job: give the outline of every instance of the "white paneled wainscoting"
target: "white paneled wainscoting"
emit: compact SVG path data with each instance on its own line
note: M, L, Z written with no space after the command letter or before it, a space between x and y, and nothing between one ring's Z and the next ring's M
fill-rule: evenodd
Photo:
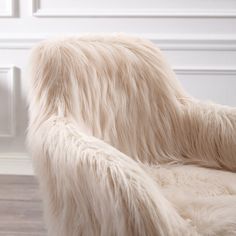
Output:
M103 33L124 32L152 40L163 52L175 71L178 78L189 93L202 100L207 100L236 107L236 0L230 0L174 0L163 1L159 0L102 0L98 1L92 0L83 1L65 0L0 0L0 174L24 174L31 175L33 172L30 158L26 150L25 141L27 122L27 104L26 100L28 83L26 72L31 47L42 40L60 35L80 35L84 33Z

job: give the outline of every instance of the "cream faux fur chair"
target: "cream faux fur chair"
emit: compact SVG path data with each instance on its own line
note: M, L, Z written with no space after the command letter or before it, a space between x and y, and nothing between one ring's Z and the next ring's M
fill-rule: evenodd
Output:
M146 40L118 34L109 36L88 36L49 40L41 43L32 51L30 77L30 122L28 132L28 144L42 191L49 234L51 236L125 236L129 235L144 236L236 235L236 173L236 130L236 109L224 106L200 102L188 95L181 87L171 69L156 46Z

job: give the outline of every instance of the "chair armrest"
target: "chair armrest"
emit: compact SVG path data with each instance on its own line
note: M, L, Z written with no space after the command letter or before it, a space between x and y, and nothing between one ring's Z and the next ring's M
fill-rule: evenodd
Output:
M29 132L29 144L34 161L36 171L42 190L48 218L49 235L68 235L72 236L77 235L105 235L103 236L116 235L164 236L173 235L197 235L193 228L190 227L187 222L180 217L176 211L161 193L157 185L151 177L142 169L140 164L135 161L104 142L93 137L87 136L79 132L75 124L63 118L52 118L44 123L37 131Z

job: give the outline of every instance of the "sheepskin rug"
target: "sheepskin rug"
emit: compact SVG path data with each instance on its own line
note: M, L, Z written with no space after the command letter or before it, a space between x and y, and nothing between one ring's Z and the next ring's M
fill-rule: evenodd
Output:
M30 87L29 98L30 107L29 112L28 145L40 184L45 208L45 218L50 236L188 236L196 235L209 236L229 236L236 235L236 163L236 108L198 101L184 91L159 49L149 41L121 34L114 35L88 35L47 40L42 42L33 49L30 61L29 78Z

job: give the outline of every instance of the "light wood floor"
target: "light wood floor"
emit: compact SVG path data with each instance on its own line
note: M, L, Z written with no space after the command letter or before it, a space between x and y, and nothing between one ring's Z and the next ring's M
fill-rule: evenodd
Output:
M39 196L38 187L37 181L33 177L29 176L12 176L0 175L0 236L46 236L46 231L44 228L42 217L42 204L41 200Z

